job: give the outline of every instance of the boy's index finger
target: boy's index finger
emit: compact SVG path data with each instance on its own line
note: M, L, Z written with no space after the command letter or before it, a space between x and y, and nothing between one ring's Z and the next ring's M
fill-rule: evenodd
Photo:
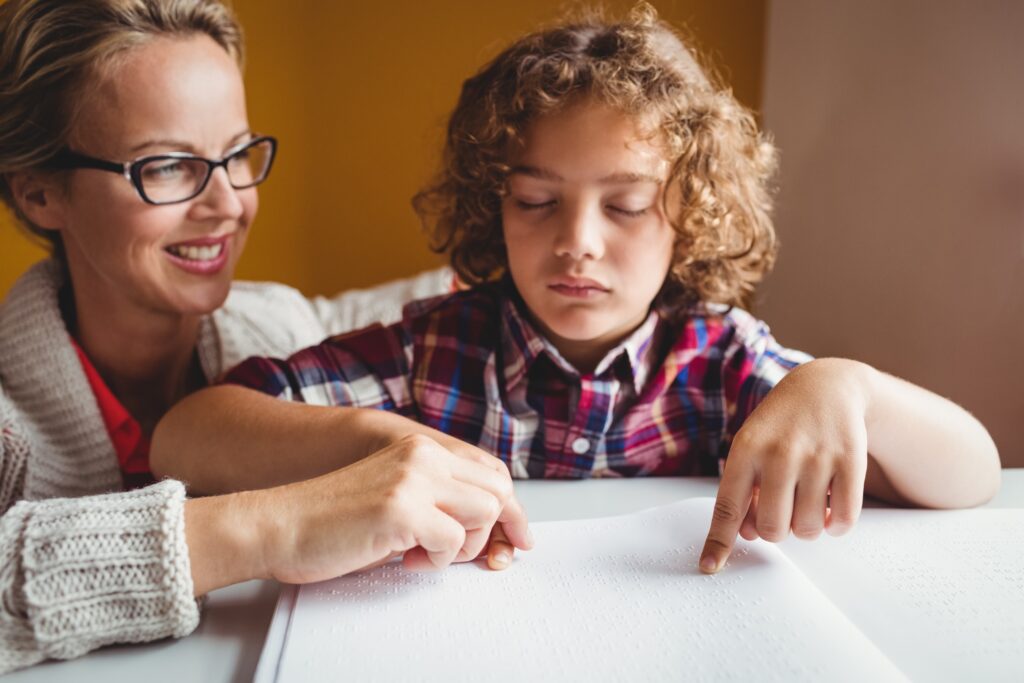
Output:
M738 459L732 463L732 467L726 467L721 480L708 535L701 553L699 567L702 572L710 574L715 573L721 569L730 554L750 503L754 479L752 470Z
M485 551L487 558L487 564L490 569L495 570L502 570L510 566L514 552L514 548L504 532L500 523L493 528Z

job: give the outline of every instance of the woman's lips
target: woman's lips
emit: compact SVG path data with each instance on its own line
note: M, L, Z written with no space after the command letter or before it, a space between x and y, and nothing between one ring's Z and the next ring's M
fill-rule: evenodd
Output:
M193 274L202 275L209 275L218 273L227 265L230 250L229 247L231 235L216 237L205 237L173 244L163 248L169 260L181 269Z

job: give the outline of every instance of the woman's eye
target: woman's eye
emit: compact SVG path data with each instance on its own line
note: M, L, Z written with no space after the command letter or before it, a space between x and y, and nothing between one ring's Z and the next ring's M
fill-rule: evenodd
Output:
M164 162L147 165L145 169L145 174L147 178L154 180L164 180L174 178L180 176L184 171L184 164L179 161L168 161Z

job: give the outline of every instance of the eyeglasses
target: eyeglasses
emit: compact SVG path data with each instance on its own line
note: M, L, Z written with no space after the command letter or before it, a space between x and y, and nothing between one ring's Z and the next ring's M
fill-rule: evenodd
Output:
M64 170L87 168L119 173L131 182L142 199L149 204L162 205L184 202L197 196L205 189L214 170L223 166L233 189L244 189L260 184L267 178L276 152L277 140L270 136L259 136L231 150L221 159L213 160L186 153L175 152L144 157L128 162L119 163L96 158L66 149L59 152L49 164L51 168Z

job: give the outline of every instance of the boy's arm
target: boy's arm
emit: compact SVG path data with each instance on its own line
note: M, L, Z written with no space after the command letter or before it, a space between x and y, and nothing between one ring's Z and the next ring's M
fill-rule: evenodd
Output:
M999 489L1000 463L994 443L984 427L966 411L950 401L858 362L840 359L821 359L805 364L788 374L753 412L735 436L724 471L708 538L702 553L701 569L716 572L728 556L738 532L746 538L784 539L791 528L801 538L814 538L824 528L834 535L847 531L859 516L864 492L897 503L939 508L972 506L988 501Z
M315 406L281 400L249 388L233 385L218 385L197 392L175 405L159 423L153 435L149 464L155 476L175 478L187 482L190 492L206 495L271 487L311 478L354 463L390 442L376 426L376 420L392 419L409 423L410 427L416 423L380 410Z
M345 335L330 338L286 358L250 357L220 378L220 384L188 396L165 415L155 431L149 461L154 474L186 480L192 493L213 494L268 487L303 480L346 466L410 434L440 435L392 413L415 415L415 406L409 385L411 342L399 324L386 328L378 325ZM483 452L451 439L461 451L483 456Z
M502 471L508 471L501 461L477 447L385 410L318 406L281 400L251 389L235 385L218 385L199 391L180 402L160 421L153 435L150 458L151 471L158 477L171 477L187 482L190 492L206 495L271 487L312 478L352 464L411 435L426 436L452 453Z

